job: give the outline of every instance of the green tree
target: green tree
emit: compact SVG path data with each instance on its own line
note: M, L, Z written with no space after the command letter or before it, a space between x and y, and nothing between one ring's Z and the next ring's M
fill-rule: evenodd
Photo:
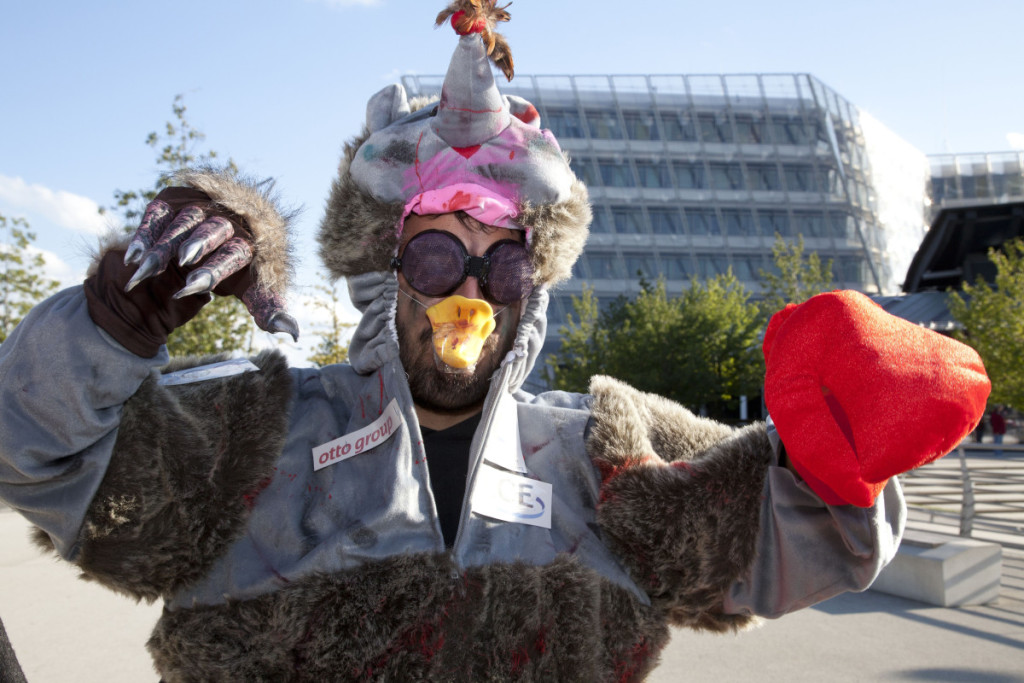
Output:
M329 324L317 327L315 331L319 333L321 337L320 343L308 360L321 367L332 364L343 363L348 360L349 343L344 332L355 325L342 321L338 313L338 307L341 301L336 280L330 287L320 284L314 286L325 297L313 299L313 307L326 311L329 317Z
M816 251L805 256L803 235L798 236L795 242L788 243L776 232L772 253L774 267L772 272L759 270L763 291L760 307L766 319L789 303L800 303L819 293L832 289L833 277L831 258L823 264Z
M573 391L585 391L591 375L605 374L621 379L642 390L659 394L721 418L734 417L737 397L759 393L764 368L758 339L763 323L757 307L749 301L751 295L731 272L703 282L692 280L689 288L677 297L669 298L663 278L654 284L641 280L642 290L633 301L622 296L601 312L591 289L585 289L581 298L573 297L576 319L571 314L562 330L562 348L548 360L548 379L555 388Z
M0 213L0 344L4 341L14 328L35 304L56 291L60 283L41 274L45 264L41 253L30 253L30 246L36 239L36 234L31 232L29 223L25 219L16 217L9 219Z
M163 189L169 186L174 173L190 166L215 164L218 160L217 151L197 151L196 146L205 140L205 135L193 127L187 118L183 95L175 95L172 106L173 120L166 122L162 133L151 132L144 142L157 152L156 163L159 173L153 187L134 190L114 190L114 206L99 209L102 214L112 210L121 215L127 232L134 231L148 203ZM201 355L242 350L250 350L254 324L242 303L237 298L217 296L191 321L171 334L168 341L168 350L173 355ZM239 170L229 158L224 167L233 172Z
M1016 239L1003 245L1001 250L990 249L989 257L997 269L993 287L980 278L973 284L964 282L962 292L950 292L947 301L952 315L964 328L954 333L957 338L973 347L981 357L992 382L990 403L1007 405L1024 410L1024 301L1024 240Z

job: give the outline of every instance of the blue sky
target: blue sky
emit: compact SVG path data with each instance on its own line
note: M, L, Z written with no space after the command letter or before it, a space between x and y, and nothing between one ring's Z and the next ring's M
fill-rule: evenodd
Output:
M190 122L208 136L204 145L234 159L247 174L276 177L281 197L304 210L298 223L301 295L320 279L313 238L343 142L361 129L367 97L405 73L444 73L456 41L450 28L433 29L433 19L444 3L408 0L181 0L173 4L122 0L7 2L0 11L0 213L29 219L54 276L69 284L81 280L96 233L104 228L95 207L112 203L113 190L151 186L155 176L154 152L143 141L170 118L174 95L184 94ZM809 72L925 153L1024 150L1024 88L1019 45L1024 16L1023 0L862 0L856 3L796 0L712 2L516 0L503 32L511 45L518 74L592 74Z

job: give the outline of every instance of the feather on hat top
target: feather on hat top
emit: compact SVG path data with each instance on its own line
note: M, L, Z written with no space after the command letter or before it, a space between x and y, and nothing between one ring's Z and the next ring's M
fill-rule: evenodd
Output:
M399 242L403 221L410 212L425 215L463 210L487 225L525 230L538 286L550 286L568 278L586 240L591 213L586 187L576 178L552 133L540 127L540 117L534 105L519 97L500 95L491 70L490 58L511 81L514 66L506 40L495 32L496 23L509 20L509 13L492 0L456 0L436 17L439 25L449 19L460 37L444 81L440 101L414 111L401 84L390 85L373 96L367 106L367 124L362 136L346 146L319 231L320 256L335 278L388 269Z

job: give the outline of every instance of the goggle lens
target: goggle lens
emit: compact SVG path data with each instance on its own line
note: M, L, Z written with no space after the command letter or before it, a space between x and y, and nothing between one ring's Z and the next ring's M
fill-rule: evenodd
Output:
M533 270L526 247L520 243L512 240L504 240L492 245L482 257L471 257L460 240L449 232L430 230L418 234L407 243L401 257L393 260L392 265L401 271L409 285L421 293L431 297L442 297L452 293L471 275L477 278L486 297L496 303L509 304L527 297L533 290Z

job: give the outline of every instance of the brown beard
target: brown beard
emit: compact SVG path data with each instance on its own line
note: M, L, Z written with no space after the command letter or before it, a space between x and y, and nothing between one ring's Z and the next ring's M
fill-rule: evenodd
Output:
M434 357L432 331L429 326L418 334L404 326L398 326L400 359L408 377L409 385L414 402L419 406L438 413L458 412L474 406L482 405L489 389L490 378L514 344L517 326L506 320L485 340L480 358L473 373L448 373L439 368ZM516 307L510 306L501 315L510 317L517 314Z

